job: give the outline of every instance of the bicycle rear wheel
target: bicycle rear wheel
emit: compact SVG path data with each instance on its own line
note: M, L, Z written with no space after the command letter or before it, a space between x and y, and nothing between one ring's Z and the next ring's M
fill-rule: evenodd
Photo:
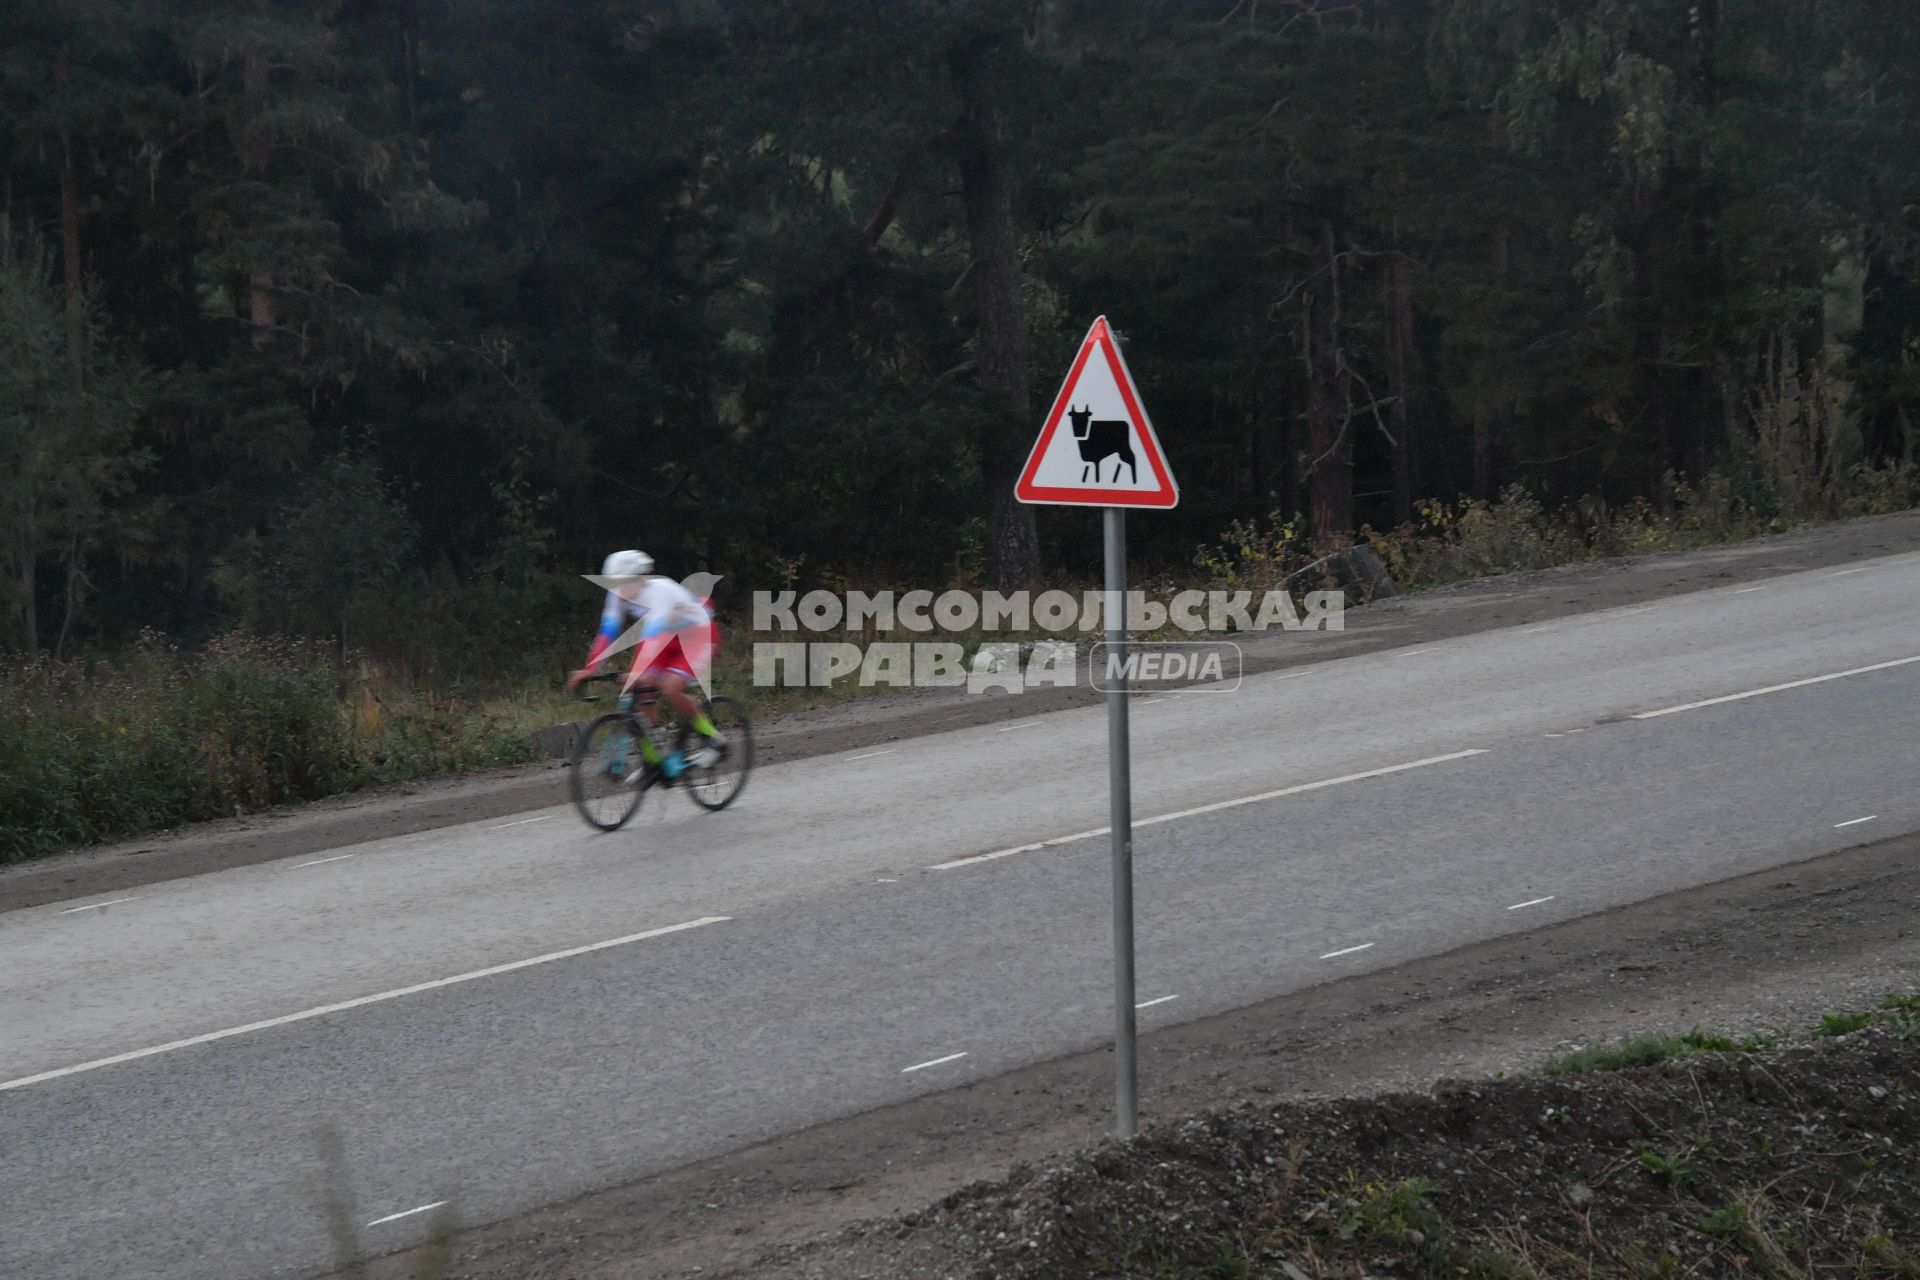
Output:
M589 824L603 831L615 831L629 821L640 805L644 792L644 764L639 745L645 726L631 714L616 712L600 716L576 739L571 762L569 785L574 805Z
M702 808L717 811L732 803L744 788L752 766L752 742L750 721L743 707L729 697L715 697L707 704L707 711L725 744L718 749L720 757L710 766L688 768L680 777L687 793ZM679 741L685 759L705 745L700 734L687 726L682 726Z

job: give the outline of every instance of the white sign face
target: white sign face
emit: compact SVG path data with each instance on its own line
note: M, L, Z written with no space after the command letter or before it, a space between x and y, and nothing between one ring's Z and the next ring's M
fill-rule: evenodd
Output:
M1105 506L1174 507L1179 493L1128 371L1103 316L1090 329L1016 485L1016 498L1027 503Z

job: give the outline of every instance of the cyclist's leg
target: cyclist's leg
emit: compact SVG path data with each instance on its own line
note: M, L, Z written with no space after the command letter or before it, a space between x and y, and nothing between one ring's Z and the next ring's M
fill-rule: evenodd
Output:
M640 666L638 655L623 686L622 709L636 709L649 724L657 725L659 721L658 707L652 698L636 697L646 691L642 688L653 684L652 672ZM642 734L639 745L642 757L646 764L657 767L661 764L661 759L650 735Z
M652 677L665 698L688 724L693 725L698 720L704 719L704 713L699 704L686 690L686 676L684 672L674 669L656 669Z

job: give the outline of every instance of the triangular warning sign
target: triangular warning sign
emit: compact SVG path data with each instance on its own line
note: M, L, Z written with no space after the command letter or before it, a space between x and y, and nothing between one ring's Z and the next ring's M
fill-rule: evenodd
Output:
M1171 508L1178 503L1178 489L1104 315L1093 322L1016 484L1016 496L1022 503L1039 504Z

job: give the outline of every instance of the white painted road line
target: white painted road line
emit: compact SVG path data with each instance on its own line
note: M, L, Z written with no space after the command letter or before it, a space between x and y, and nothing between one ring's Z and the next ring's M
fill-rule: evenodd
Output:
M1878 815L1868 815L1868 816L1842 822L1835 824L1835 829L1838 829L1873 821L1877 819Z
M1426 646L1397 652L1394 656L1403 658L1417 655L1432 651L1433 646Z
M1144 700L1136 704L1143 707L1168 700L1165 698L1157 697Z
M7 1081L0 1081L0 1092L11 1090L256 1032L266 1030L432 990L443 988L722 922L730 917L706 917L400 988L301 1011Z
M61 914L71 914L99 909L135 900L134 895L124 898L64 909Z
M1525 629L1518 633L1524 635L1539 634L1553 629L1552 625L1545 625Z
M1869 571L1876 566L1862 566L1828 574L1825 576L1832 577L1848 576L1850 575Z
M1199 815L1271 800L1485 754L1489 750L1476 748L1262 793L1133 821L1133 828L1137 829ZM1111 826L1097 828L1006 849L964 857L933 865L930 869L942 871L1050 848L1110 834Z
M1144 1009L1172 1001L1177 999L1178 995L1168 995L1136 1004L1136 1010Z
M293 869L301 869L354 858L357 854L342 854L298 864Z
M895 749L884 749L886 750L877 751L855 756L849 758L849 762L874 758L892 753Z
M1731 593L1736 594L1743 594L1762 591L1770 588L1767 584L1738 589Z
M1646 719L1698 709L1868 673L1900 667L1920 662L1920 656L1913 656L1800 680L1783 683L1752 690L1636 714L1630 718Z
M486 828L488 830L497 830L546 821L554 815L543 815L541 816L500 824Z
M1514 904L1505 909L1512 911L1543 904L1554 900L1554 894Z
M1322 961L1353 954L1372 948L1375 944L1371 942L1328 953L1319 957Z
M1041 722L1033 721L1001 728L995 731L1001 733L1013 731L1036 726Z
M903 1074L914 1072L955 1061L968 1055L963 1051L901 1069Z
M372 1227L424 1213L443 1206L449 1202L443 1200L379 1218L366 1223L366 1227Z
M1656 606L1645 606L1622 611L1614 615L1616 617L1623 617L1655 611Z

